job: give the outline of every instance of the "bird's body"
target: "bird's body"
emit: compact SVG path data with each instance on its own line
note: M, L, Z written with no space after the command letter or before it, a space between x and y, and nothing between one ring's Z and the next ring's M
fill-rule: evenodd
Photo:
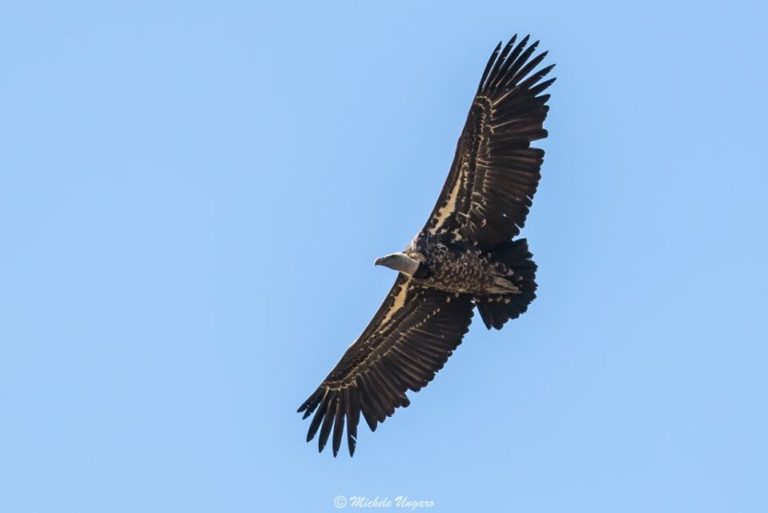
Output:
M544 151L529 144L548 135L543 128L549 95L542 93L555 79L542 80L554 66L537 69L547 52L534 56L538 41L528 46L528 36L516 44L514 36L504 48L499 44L488 61L467 118L447 180L426 225L403 251L382 257L376 263L399 271L395 283L371 322L313 394L299 408L306 418L313 415L307 436L307 442L319 433L318 446L322 451L332 433L333 456L338 452L346 426L348 450L353 455L357 441L357 429L361 415L372 431L399 407L411 404L406 391L417 391L428 384L460 343L470 324L475 307L488 328L501 329L507 321L521 315L535 297L535 267L525 239L515 239L524 223L539 180Z
M515 275L514 270L501 261L494 260L491 255L466 242L456 243L449 238L428 234L416 238L402 253L419 262L419 266L412 278L418 283L445 292L461 294L468 294L474 298L479 298L494 294L510 294L519 293L520 289L513 284L523 277Z

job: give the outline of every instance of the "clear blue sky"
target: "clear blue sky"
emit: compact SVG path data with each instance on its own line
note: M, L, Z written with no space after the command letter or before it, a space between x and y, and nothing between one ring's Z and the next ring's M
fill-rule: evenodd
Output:
M0 27L0 511L11 513L113 513L333 511L336 495L434 500L432 511L605 512L763 512L768 510L768 376L768 275L767 13L766 2L541 2L372 2L272 3L32 2L4 5ZM533 33L557 64L543 177L525 232L539 265L539 297L525 316L494 333L477 323L435 381L374 433L362 429L356 456L321 454L304 442L307 425L295 412L373 315L395 276L372 263L375 257L402 248L423 224L443 183L477 81L493 45L516 32Z

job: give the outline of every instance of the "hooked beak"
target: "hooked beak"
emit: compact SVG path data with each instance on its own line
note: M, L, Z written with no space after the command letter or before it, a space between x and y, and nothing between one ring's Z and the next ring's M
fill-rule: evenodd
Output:
M419 262L403 253L391 253L393 254L386 255L375 260L375 265L387 267L394 270L402 272L411 276L418 270Z

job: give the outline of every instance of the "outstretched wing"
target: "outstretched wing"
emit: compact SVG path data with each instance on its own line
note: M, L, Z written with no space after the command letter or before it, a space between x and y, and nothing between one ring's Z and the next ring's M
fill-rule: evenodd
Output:
M555 65L536 70L548 52L533 56L539 42L528 45L528 35L515 45L515 35L502 50L500 42L488 61L459 140L451 170L435 207L424 229L432 234L451 234L455 240L469 241L483 249L490 250L519 233L524 223L539 181L544 150L529 147L532 141L546 137L547 133L542 127L549 108L545 105L550 95L541 94L555 79L541 81Z
M319 430L318 447L321 452L333 431L332 445L334 457L338 452L346 423L349 454L354 455L358 425L361 413L372 431L400 406L409 406L406 390L418 391L429 383L461 341L471 322L473 305L469 297L446 293L421 286L401 273L371 322L359 338L346 352L336 366L318 388L298 409L307 418L314 412L307 436L307 441L312 440Z

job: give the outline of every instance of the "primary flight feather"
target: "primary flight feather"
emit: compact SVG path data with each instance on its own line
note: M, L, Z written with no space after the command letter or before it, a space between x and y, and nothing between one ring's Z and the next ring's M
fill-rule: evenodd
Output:
M506 322L522 314L535 296L535 265L525 239L513 240L523 226L540 177L544 151L530 146L532 141L547 137L543 125L548 109L548 94L542 94L556 79L543 80L555 65L539 68L547 52L536 54L538 41L530 44L528 35L517 43L515 35L503 48L499 42L485 68L459 141L451 170L426 225L403 251L377 259L375 263L399 271L394 285L368 326L313 394L298 409L306 418L314 413L307 435L308 442L318 435L318 447L321 452L332 435L333 456L337 455L346 429L349 454L354 455L361 416L372 431L399 407L409 405L407 390L417 391L428 384L460 343L468 329L476 306L486 327L501 329Z

